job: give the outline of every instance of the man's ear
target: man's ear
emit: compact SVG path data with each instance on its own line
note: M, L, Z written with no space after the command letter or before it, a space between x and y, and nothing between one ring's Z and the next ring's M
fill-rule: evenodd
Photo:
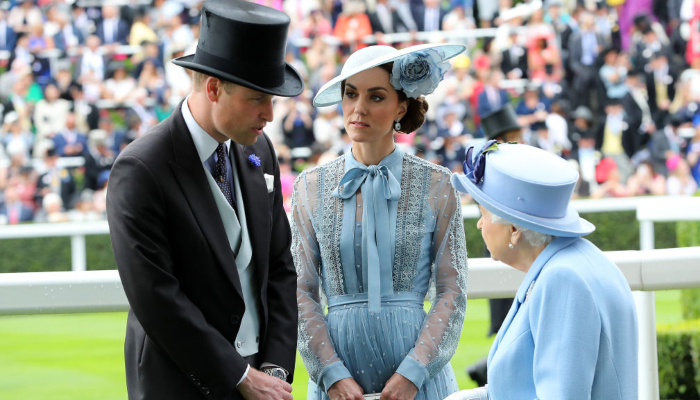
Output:
M209 76L205 81L204 84L205 93L209 101L213 103L217 101L222 87L221 81L217 78Z

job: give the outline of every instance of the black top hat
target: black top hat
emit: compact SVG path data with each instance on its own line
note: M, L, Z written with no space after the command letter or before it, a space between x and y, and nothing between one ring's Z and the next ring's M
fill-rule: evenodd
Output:
M181 57L171 61L175 64L190 69L268 94L291 97L301 94L304 89L304 83L299 73L285 61L286 42L290 19L286 14L271 8L241 0L208 0L203 5L200 36L195 54Z
M481 122L485 135L489 140L496 139L503 134L511 131L520 130L521 126L518 124L516 115L511 103L506 103L503 107L490 113L483 117Z

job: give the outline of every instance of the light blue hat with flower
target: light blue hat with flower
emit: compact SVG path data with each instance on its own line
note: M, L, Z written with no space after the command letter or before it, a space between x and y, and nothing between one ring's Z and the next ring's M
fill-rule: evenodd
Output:
M384 45L371 46L358 50L348 58L341 71L340 75L326 83L315 96L313 103L316 107L328 106L342 102L341 83L351 76L361 72L386 63L394 62L393 69L390 80L393 87L397 90L402 90L409 98L417 98L421 95L426 95L433 92L451 65L445 61L456 56L465 50L466 46L458 44L424 44L398 50L393 47Z
M501 143L491 140L474 156L475 147L468 147L463 165L465 175L453 174L451 178L452 185L460 192L469 193L477 203L494 214L511 222L532 230L559 237L579 237L595 231L595 226L581 217L569 203L579 177L578 173L567 161L556 155L529 145L510 143Z

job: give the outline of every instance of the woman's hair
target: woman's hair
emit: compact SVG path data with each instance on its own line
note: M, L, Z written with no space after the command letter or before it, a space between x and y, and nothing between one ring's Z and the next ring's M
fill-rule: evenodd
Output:
M424 96L420 96L416 99L408 98L404 92L400 90L395 90L399 98L399 102L406 101L407 103L407 110L405 114L400 120L401 128L400 132L405 133L412 133L419 129L424 123L426 118L425 115L428 110L429 106ZM385 64L379 66L391 75L393 67L393 62ZM345 80L341 84L341 93L344 94L345 88Z
M532 230L511 222L491 212L491 222L506 225L512 224L517 230L521 232L524 238L530 245L534 247L545 246L553 240L553 236Z

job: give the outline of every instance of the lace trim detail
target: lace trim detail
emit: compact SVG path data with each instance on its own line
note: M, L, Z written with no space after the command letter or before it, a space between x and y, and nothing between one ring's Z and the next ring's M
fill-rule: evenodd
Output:
M297 348L301 356L308 373L309 377L313 382L317 382L319 377L325 366L315 353L310 349L309 344L314 337L310 336L305 328L309 322L302 318L301 317L302 313L300 310L298 313L299 318L298 331Z
M325 285L327 297L345 294L342 266L340 256L340 238L342 230L343 201L332 196L332 192L338 185L344 174L344 155L335 160L318 168L317 198L319 202L318 210L321 215L318 219L320 226L314 228L317 233L322 262L325 269L327 281Z
M424 235L429 206L428 196L431 188L431 180L433 172L438 172L449 177L450 170L412 155L406 154L403 161L402 174L402 191L398 206L397 216L395 255L393 269L393 286L395 291L413 291L413 286L421 251L421 242Z
M468 276L468 261L465 234L462 223L462 216L461 207L458 206L451 220L450 225L449 241L448 245L451 250L452 267L456 270L458 275L457 282L461 292L454 301L454 309L449 321L448 326L442 339L438 346L438 354L430 361L426 367L431 377L436 375L453 356L455 352L459 342L466 311ZM456 200L460 198L456 190L454 194Z

